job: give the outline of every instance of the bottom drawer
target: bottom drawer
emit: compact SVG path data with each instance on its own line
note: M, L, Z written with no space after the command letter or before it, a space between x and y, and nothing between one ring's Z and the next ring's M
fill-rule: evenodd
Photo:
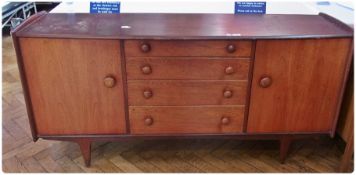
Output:
M131 134L184 134L219 133L231 133L242 132L244 116L244 106L236 105L229 106L198 106L194 107L168 106L159 106L155 107L149 106L129 106L129 112L130 126Z

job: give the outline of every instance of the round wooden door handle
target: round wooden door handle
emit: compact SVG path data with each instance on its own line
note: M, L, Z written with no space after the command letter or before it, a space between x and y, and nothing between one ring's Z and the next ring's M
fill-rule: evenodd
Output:
M152 69L151 66L147 65L145 67L144 65L141 69L143 74L151 74L152 73Z
M234 44L231 44L227 45L226 49L228 53L232 53L236 51L236 46Z
M111 76L108 76L104 78L104 84L107 88L111 88L115 86L116 82L115 78Z
M149 116L147 116L146 118L145 116L144 122L146 126L149 126L153 124L153 118Z
M226 74L230 74L234 73L234 71L233 67L229 66L225 68L225 72Z
M260 87L265 88L269 87L272 83L272 81L271 77L267 76L262 77L260 80L260 84L259 82L260 86Z
M146 43L143 43L141 46L141 51L145 53L149 52L151 49L150 45Z
M150 90L145 90L143 93L144 97L147 99L152 97L153 95L152 91Z
M232 97L233 93L231 90L225 90L223 94L225 98L229 98Z
M222 117L221 122L223 125L226 125L230 123L230 118L228 117Z

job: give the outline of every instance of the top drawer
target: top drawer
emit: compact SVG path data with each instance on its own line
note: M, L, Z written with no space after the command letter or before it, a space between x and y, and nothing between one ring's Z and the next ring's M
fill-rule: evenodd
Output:
M251 55L252 41L246 40L238 40L240 41L232 40L208 40L210 41L202 40L198 41L194 40L168 40L125 40L125 52L126 56L224 56L233 57L231 56L240 57L248 57Z

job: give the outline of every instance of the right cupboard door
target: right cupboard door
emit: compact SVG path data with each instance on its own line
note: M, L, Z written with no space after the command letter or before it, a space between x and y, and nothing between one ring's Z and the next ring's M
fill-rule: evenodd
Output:
M347 67L349 50L352 40L339 38L340 39L315 39L281 40L260 40L256 42L256 48L250 103L247 132L252 133L295 133L318 132L328 132L332 131L335 118L337 114L337 109L345 73Z

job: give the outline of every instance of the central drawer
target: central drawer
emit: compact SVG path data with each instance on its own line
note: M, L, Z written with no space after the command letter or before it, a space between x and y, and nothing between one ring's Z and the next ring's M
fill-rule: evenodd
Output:
M191 106L187 107L175 106L159 106L155 107L139 106L131 106L129 109L130 128L132 134L179 134L218 133L233 133L242 132L244 115L244 106L237 106Z
M229 57L231 58L207 57L128 57L126 62L127 72L127 76L128 80L157 79L161 79L165 80L169 79L174 80L178 79L195 80L247 80L249 71L250 62L251 62L249 58L237 58Z
M170 106L175 105L182 106L193 105L245 105L247 88L247 81L243 80L239 81L227 80L222 81L218 80L132 80L128 82L128 101L129 105L138 106L155 106L166 105Z
M252 41L248 40L238 40L240 41L232 40L198 40L200 41L192 40L131 40L125 40L125 55L129 57L132 56L213 56L236 57L250 57L252 50Z

